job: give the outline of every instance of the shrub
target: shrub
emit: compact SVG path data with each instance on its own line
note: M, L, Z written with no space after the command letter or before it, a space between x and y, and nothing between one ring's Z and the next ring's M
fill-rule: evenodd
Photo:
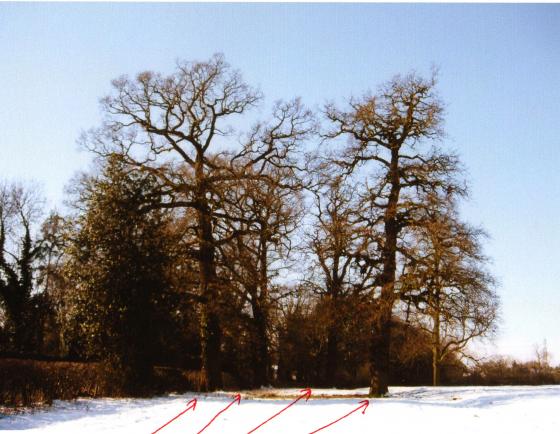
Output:
M15 407L26 407L51 404L55 399L69 400L81 397L117 397L124 396L122 392L112 384L106 370L101 364L93 362L44 361L25 359L6 358L0 360L0 406ZM200 391L203 387L200 381L200 373L193 371L184 371L176 368L156 367L151 381L145 385L145 395L162 394L172 392Z

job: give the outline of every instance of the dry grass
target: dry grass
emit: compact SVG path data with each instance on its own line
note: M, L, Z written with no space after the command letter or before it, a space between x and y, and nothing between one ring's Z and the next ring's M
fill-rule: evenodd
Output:
M287 399L285 400L295 399L303 394L297 390L292 393L288 393L279 391L262 389L254 390L242 391L241 394L244 399L268 399L272 400ZM313 392L310 399L350 399L367 398L367 394L362 394L358 393L352 394L337 394L331 392L327 393L319 391L320 392Z

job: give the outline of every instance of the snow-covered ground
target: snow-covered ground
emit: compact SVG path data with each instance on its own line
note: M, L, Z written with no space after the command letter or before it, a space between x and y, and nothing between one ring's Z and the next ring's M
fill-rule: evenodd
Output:
M539 387L458 387L442 388L420 387L395 387L390 389L390 398L372 400L364 415L359 410L320 433L382 433L386 434L411 433L470 433L540 433L560 433L560 386L543 386ZM51 408L10 416L0 417L0 432L19 430L29 433L83 434L92 433L122 433L149 434L185 409L187 403L195 394L148 399L82 399L70 402L56 402ZM367 389L346 390L316 389L308 402L303 399L257 430L257 434L309 434L357 408ZM242 393L242 401L221 414L204 432L210 434L246 434L293 401L300 393L295 389L267 389L252 393ZM197 396L196 408L187 412L163 429L157 434L196 434L221 410L233 401L230 394L217 393ZM279 398L265 399L275 393Z

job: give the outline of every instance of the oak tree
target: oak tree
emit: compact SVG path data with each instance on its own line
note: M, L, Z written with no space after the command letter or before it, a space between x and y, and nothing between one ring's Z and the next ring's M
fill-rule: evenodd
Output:
M84 141L88 147L101 154L120 153L128 167L150 174L158 180L160 200L156 206L163 208L187 208L193 210L196 219L189 228L196 241L190 253L197 262L199 297L201 308L202 370L210 390L221 388L221 336L220 293L222 289L217 274L217 249L241 234L238 230L223 235L216 230L216 223L221 220L237 220L223 211L221 198L226 185L237 180L266 176L264 170L269 166L289 166L293 164L289 156L310 131L310 113L297 101L275 104L270 121L257 123L246 135L236 141L232 121L256 105L261 99L261 94L245 82L239 72L231 68L220 54L205 62L179 62L174 73L167 75L151 72L140 73L134 79L123 77L113 81L114 92L103 100L106 122L102 128L87 135Z
M385 395L388 390L388 383L391 318L395 304L399 298L399 292L397 271L400 236L410 222L414 212L428 192L442 192L460 187L455 178L458 172L458 162L455 154L443 152L435 142L442 137L443 106L435 90L435 77L425 79L415 74L397 76L379 88L378 93L351 100L347 109L341 109L332 104L327 106L325 112L330 125L329 138L346 137L348 142L337 163L349 173L369 178L370 204L368 208L368 217L373 227L377 226L382 234L377 256L371 259L377 263L379 271L376 278L377 289L374 293L376 311L371 334L371 353L370 362L371 374L370 395Z

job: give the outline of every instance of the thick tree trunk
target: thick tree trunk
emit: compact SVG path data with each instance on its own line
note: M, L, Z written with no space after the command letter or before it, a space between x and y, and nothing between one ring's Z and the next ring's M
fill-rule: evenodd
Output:
M223 388L221 369L221 331L219 315L211 309L207 314L205 323L201 326L205 328L202 346L203 350L203 365L202 370L206 377L206 382L207 390L212 391Z
M256 340L254 350L255 387L267 385L270 383L270 359L268 346L267 323L267 316L259 301L255 303L253 303L253 313L255 329L255 336Z
M212 391L222 388L221 367L221 334L220 319L215 306L216 301L214 291L206 290L203 299L201 324L201 360L202 362L201 371L205 381L207 390Z
M369 396L383 396L388 393L390 366L391 325L392 308L392 304L385 304L380 306L374 321L371 340L370 371L370 378L371 376Z
M218 289L216 279L215 246L212 231L211 213L207 202L202 171L199 165L197 172L197 177L199 184L199 188L197 196L198 210L197 208L199 245L199 281L202 300L201 337L201 372L203 376L208 390L212 391L222 388L221 361L221 328L219 310L220 295Z
M268 320L268 278L268 228L264 222L260 231L259 247L258 267L259 279L258 284L260 291L254 291L252 307L255 326L256 337L255 358L255 381L257 386L268 385L270 382L270 365L269 342L267 330Z
M326 357L325 386L329 386L336 385L336 381L338 373L339 349L339 338L340 332L339 321L340 317L337 313L341 284L338 275L338 259L336 259L334 268L332 285L329 289L330 295L329 300L329 314L327 336L327 353Z
M400 177L398 167L398 149L396 146L392 151L390 171L388 175L391 187L384 218L385 240L382 251L382 270L379 280L381 291L380 297L377 301L377 311L375 315L371 343L370 371L371 379L369 396L383 396L387 394L389 377L391 337L391 321L393 308L395 300L395 294L397 239L399 232L399 228L397 220L397 211L400 192Z
M207 390L212 391L222 388L221 373L221 331L219 315L217 311L216 300L217 295L208 279L211 275L206 266L203 266L200 272L200 281L203 297L201 321L201 371L205 381Z
M439 359L439 351L438 347L434 346L433 349L432 367L433 373L433 386L439 386L440 382L440 378Z
M434 325L432 337L432 360L433 382L433 386L439 386L440 382L440 371L441 347L440 326L441 318L440 320L439 303L439 292L436 292L436 309L433 316Z

